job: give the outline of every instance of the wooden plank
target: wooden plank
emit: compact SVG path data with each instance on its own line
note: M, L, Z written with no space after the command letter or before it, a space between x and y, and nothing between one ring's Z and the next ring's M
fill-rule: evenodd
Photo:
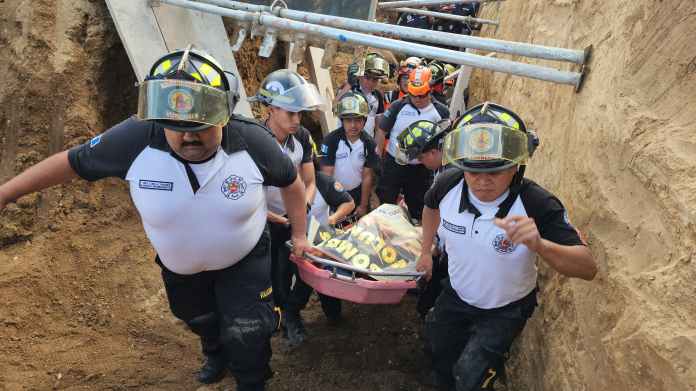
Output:
M171 50L184 48L191 44L207 52L217 59L226 70L239 74L224 25L220 16L208 14L164 4L150 8L148 0L106 0L113 19L125 48L139 80L142 81L149 71L151 65L157 59ZM242 82L240 86L240 100L236 107L235 112L249 117L253 116L244 87Z
M320 112L320 122L322 129L322 133L325 135L338 127L338 122L331 109L331 105L334 99L334 93L331 76L329 69L321 67L322 58L324 53L324 49L314 47L310 46L308 52L308 62L311 81L317 85L320 93L326 100L328 104L327 110Z
M295 44L292 42L288 42L286 46L286 60L287 58L286 67L288 69L297 72L297 67L298 69L299 62L294 62L292 59L292 54L295 47Z
M468 66L461 66L461 70L457 78L454 89L449 108L451 120L457 119L456 118L467 109L464 100L464 91L468 86L473 68ZM468 53L469 49L466 50Z

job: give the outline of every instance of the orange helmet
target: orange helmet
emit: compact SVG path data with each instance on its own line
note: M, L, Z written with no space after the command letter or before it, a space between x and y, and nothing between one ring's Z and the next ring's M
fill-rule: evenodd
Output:
M432 73L431 69L427 67L420 66L410 72L409 76L409 80L407 90L409 94L416 95L423 95L429 92L431 89L430 83L432 78Z

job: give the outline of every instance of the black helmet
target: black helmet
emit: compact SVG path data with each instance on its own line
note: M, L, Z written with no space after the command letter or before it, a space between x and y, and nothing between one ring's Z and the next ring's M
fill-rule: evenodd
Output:
M432 76L431 81L431 85L436 85L442 83L447 75L447 71L445 67L445 64L437 60L433 60L427 65L431 70Z
M199 131L216 125L223 126L227 123L239 98L238 89L239 84L237 76L232 73L224 71L219 63L211 56L203 51L194 49L190 46L186 49L173 51L159 58L152 66L148 75L140 86L138 108L138 117L145 120L152 120L169 129L188 132Z
M397 142L398 150L395 159L397 163L404 165L410 161L416 159L418 155L432 149L439 147L439 143L445 133L445 129L433 122L425 120L421 120L413 123L401 132L397 137Z
M524 166L528 158L532 156L539 143L535 133L528 131L522 119L513 111L503 106L491 102L487 102L468 109L453 126L452 131L443 139L443 160L456 166L466 171L475 172L491 172L500 171L516 165Z
M305 79L298 73L287 69L281 69L268 74L262 82L256 95L248 99L252 102L258 101L266 105L277 107L291 112L308 111L322 109L324 105L324 98L320 95L316 86Z

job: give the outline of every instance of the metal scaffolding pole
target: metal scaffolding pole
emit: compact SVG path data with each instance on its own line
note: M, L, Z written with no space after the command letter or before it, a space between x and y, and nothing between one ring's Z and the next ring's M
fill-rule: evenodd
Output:
M385 9L389 8L406 7L414 7L431 6L451 4L476 3L482 3L498 1L505 1L503 0L406 0L402 1L398 1L382 2L378 3L378 8Z
M337 41L344 44L379 48L414 56L438 59L450 63L464 65L527 77L540 80L572 85L578 88L582 80L582 74L573 72L562 71L546 67L477 55L418 44L328 27L291 20L264 13L255 13L218 7L208 4L198 3L188 0L159 0L163 3L220 15L247 22L255 23L277 31L290 30Z
M204 3L213 4L221 7L252 12L271 12L280 17L308 23L323 25L343 29L387 36L397 36L405 40L481 50L496 52L527 57L584 64L588 57L588 51L576 50L523 43L515 42L428 30L349 18L299 11L278 7L274 8L229 0L198 0Z
M447 19L462 22L469 23L473 23L488 24L498 26L499 22L492 20L477 18L469 16L465 16L425 10L412 8L388 8L384 10L386 11L399 12L403 13L424 15L442 19Z

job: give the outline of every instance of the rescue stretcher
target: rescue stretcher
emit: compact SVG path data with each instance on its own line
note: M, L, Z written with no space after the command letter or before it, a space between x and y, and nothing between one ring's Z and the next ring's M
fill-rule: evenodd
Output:
M420 272L376 272L323 258L306 253L304 257L290 256L291 261L297 265L300 277L302 280L317 291L325 295L361 304L398 304L408 290L416 288L418 279L424 274ZM409 277L412 279L402 280L387 280L379 281L368 278L372 275L388 277Z

